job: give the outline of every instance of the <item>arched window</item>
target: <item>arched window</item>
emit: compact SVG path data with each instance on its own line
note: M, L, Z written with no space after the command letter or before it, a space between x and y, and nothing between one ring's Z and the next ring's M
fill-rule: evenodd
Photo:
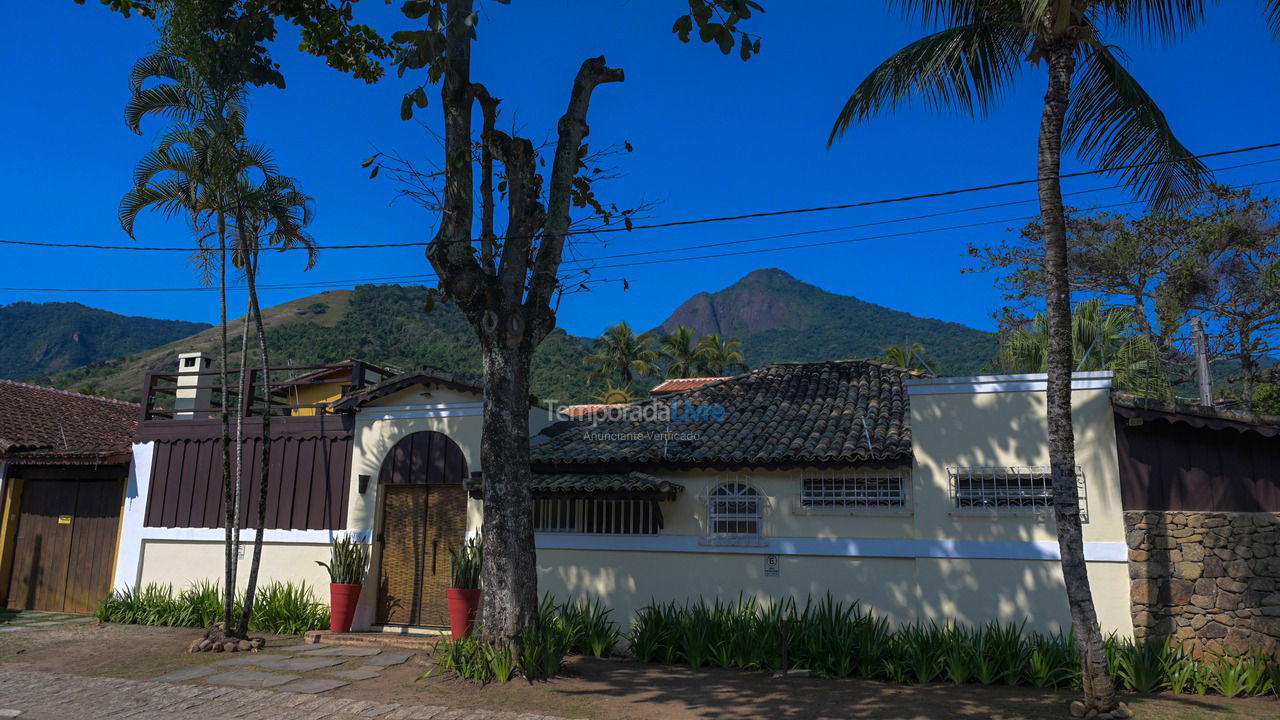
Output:
M708 537L714 540L739 541L760 541L763 537L763 520L764 498L753 486L744 482L730 481L716 486L708 496Z

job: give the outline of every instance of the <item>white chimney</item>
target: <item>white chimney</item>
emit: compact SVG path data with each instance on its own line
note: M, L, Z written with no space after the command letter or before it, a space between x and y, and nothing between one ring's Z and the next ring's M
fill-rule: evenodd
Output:
M212 402L213 375L198 375L212 369L212 356L199 352L179 353L174 406L174 419L206 419L214 416Z

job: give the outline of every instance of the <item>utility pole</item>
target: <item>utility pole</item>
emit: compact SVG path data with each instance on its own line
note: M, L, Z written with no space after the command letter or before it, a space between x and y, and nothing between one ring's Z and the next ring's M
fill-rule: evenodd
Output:
M1207 344L1203 323L1200 317L1192 318L1192 328L1193 342L1196 361L1196 372L1199 386L1200 404L1207 407L1213 407L1214 403L1209 368Z

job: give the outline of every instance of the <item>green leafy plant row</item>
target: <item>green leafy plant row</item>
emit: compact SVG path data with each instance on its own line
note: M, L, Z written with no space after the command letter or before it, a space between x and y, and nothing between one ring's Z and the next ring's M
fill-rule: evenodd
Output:
M489 643L481 640L479 630L467 637L456 640L446 637L438 641L434 654L437 667L472 682L485 683L494 682L505 683L518 675L531 681L553 677L561 673L566 655L591 653L600 656L612 651L621 637L617 627L609 618L610 611L602 608L598 601L558 604L548 594L540 603L537 621L523 632L517 644ZM428 677L434 669L421 676Z
M100 620L124 624L187 627L207 627L221 620L223 615L220 584L204 580L176 592L171 585L149 584L141 588L132 588L112 593L101 602L96 614ZM250 631L280 634L299 634L307 631L327 628L330 622L328 605L318 601L312 588L306 583L272 582L258 587ZM235 611L237 615L242 611L243 599L242 595L237 601Z
M644 662L775 671L782 668L785 643L788 665L831 677L855 676L901 683L1004 684L1054 688L1079 687L1080 666L1073 636L1026 631L1024 625L994 622L977 627L917 622L891 628L887 620L854 604L838 602L828 595L800 606L792 599L770 602L741 597L735 601L651 603L638 612L625 641L633 657ZM1187 650L1165 642L1140 642L1111 636L1106 644L1110 666L1121 689L1142 692L1216 693L1230 697L1266 695L1280 690L1280 664L1261 652L1239 657L1206 655L1196 658Z

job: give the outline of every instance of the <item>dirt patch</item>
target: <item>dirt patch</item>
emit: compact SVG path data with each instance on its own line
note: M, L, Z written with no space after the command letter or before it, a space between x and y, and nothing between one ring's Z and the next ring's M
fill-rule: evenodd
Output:
M903 686L853 679L776 679L762 673L649 665L624 660L572 659L567 676L535 684L520 681L479 687L438 672L423 680L416 679L431 667L421 655L402 665L386 668L379 677L334 690L332 695L379 702L513 711L597 720L668 720L816 718L899 718L915 720L970 718L1065 720L1072 693L996 686L948 685ZM202 630L87 624L0 635L0 666L82 675L148 679L169 671L232 656L182 651ZM1163 694L1125 698L1140 717L1161 720L1273 720L1280 715L1280 702L1274 699L1231 699ZM269 637L268 653L299 640L289 637ZM364 664L363 658L356 658L328 670L354 669ZM306 675L323 676L326 670Z
M10 669L23 669L91 676L105 676L135 679L149 679L175 669L212 662L212 657L206 653L188 654L185 650L192 640L201 637L205 631L200 628L171 628L84 623L43 627L37 630L0 634L0 664ZM267 636L269 644L291 644L297 642L296 636Z

